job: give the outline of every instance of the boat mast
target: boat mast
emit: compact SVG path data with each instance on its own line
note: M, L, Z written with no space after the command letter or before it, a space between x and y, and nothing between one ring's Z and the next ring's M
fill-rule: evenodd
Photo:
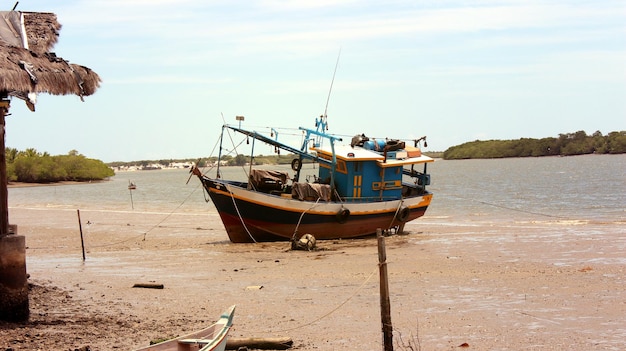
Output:
M328 128L326 122L327 114L327 110L332 89L334 82L335 77L339 61L341 52L340 48L336 62L330 87L325 108L324 115L323 114L324 124L327 130Z
M217 167L217 171L216 178L221 178L220 173L220 168L222 156L222 150L224 132L226 125L223 125L222 127L222 131L220 137L220 144L218 156Z
M339 61L341 52L340 48L337 58L327 98L324 114L322 117L321 115L318 123L316 120L317 131L322 133L325 137L326 136L325 132L328 130L327 117L327 111L330 98ZM334 140L331 136L329 138L332 154L331 175L330 184L331 190L331 194L333 194L335 190L335 183L336 161L336 155L334 147Z

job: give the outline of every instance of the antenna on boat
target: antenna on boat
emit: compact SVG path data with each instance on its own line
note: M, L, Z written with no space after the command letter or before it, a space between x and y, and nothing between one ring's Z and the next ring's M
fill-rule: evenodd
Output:
M337 69L340 57L341 52L340 48L338 55L330 86L324 113L323 116L320 116L320 121L319 123L321 126L322 131L327 130L328 130L328 126L326 121L327 117L327 111L330 97L332 90Z

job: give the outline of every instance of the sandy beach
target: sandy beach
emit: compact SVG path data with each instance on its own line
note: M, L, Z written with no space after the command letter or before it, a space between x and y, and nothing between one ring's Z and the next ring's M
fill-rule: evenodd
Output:
M83 263L76 210L48 208L10 208L10 218L27 241L27 265L31 284L30 301L31 317L28 323L0 323L0 350L130 350L148 345L151 340L173 337L202 328L212 323L227 306L237 305L232 337L291 337L297 350L382 350L377 247L375 238L318 242L318 251L290 251L288 243L230 244L217 215L202 213L166 213L123 211L81 211L87 258ZM425 218L407 224L407 234L387 237L386 241L395 350L623 350L626 337L626 297L623 224L568 221L513 222L472 225L446 225L446 220ZM163 283L164 289L132 288L135 283ZM568 234L574 226L577 232L602 232L606 235L578 237Z

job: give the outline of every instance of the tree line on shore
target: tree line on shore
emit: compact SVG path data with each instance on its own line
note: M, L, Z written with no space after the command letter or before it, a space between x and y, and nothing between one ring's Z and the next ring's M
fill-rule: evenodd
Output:
M478 140L461 144L448 148L443 154L443 158L448 160L459 159L488 158L527 157L554 156L568 156L588 154L619 154L626 153L626 131L613 132L603 135L599 130L589 136L583 130L573 133L559 134L558 138L551 137L539 139L525 138L514 140L492 140L482 141Z
M102 161L88 158L80 154L76 150L72 150L66 155L51 156L47 152L41 153L35 149L31 148L21 151L14 148L6 147L5 152L8 182L47 183L66 181L84 181L101 180L114 175L114 171L104 163Z
M442 157L449 160L458 159L519 157L566 156L588 154L619 154L626 153L626 131L614 132L603 135L598 131L589 136L583 130L574 133L560 134L558 138L551 137L539 139L525 138L514 140L501 140L473 141L450 147L445 152L427 152L432 157ZM159 163L165 166L174 162L196 162L200 168L217 163L217 157L196 159L117 162L106 164L99 160L88 158L73 149L65 155L50 156L47 152L41 153L32 148L21 151L14 148L6 147L5 152L8 182L49 183L63 181L84 181L101 180L116 175L111 167L119 167L125 165L144 165ZM289 164L294 155L259 155L254 158L255 164ZM222 161L231 166L243 165L250 161L249 155L225 156Z
M218 156L212 156L198 159L169 159L147 160L124 162L121 161L111 162L106 165L114 168L131 167L141 168L151 165L159 165L165 168L175 163L185 163L192 162L199 167L206 167L218 163ZM293 155L258 155L254 157L254 165L273 164L290 164L293 158ZM224 165L231 166L242 166L250 162L250 156L248 155L239 154L235 156L227 155L222 156L222 161Z

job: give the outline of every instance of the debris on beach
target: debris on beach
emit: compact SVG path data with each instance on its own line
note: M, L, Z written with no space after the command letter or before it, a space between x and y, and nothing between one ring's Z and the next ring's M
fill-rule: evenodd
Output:
M153 283L137 283L133 285L133 288L141 288L160 289L164 289L164 285L163 284Z
M243 338L229 337L226 345L226 349L231 350L263 349L268 350L283 350L290 349L293 345L293 340L288 337L281 337L261 338L257 337Z
M315 249L316 247L316 240L314 236L310 234L305 234L298 240L293 240L291 245L291 249L294 250L302 250L311 251Z

